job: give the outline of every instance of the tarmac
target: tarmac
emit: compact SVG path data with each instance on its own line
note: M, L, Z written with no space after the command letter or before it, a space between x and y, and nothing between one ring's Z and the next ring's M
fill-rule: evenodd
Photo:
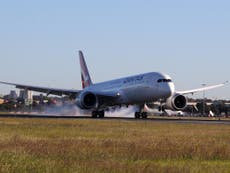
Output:
M120 120L133 121L137 121L144 122L142 121L151 122L156 122L175 123L179 123L198 124L211 124L226 125L230 125L230 118L228 119L213 119L190 117L192 118L188 117L157 117L151 116L150 118L144 119L137 119L130 117L129 118L125 117L112 117L98 118L93 120ZM4 114L0 114L0 118L40 118L59 119L94 119L89 116L83 116L63 115L57 115L37 114L27 114L9 113L11 114L8 113Z

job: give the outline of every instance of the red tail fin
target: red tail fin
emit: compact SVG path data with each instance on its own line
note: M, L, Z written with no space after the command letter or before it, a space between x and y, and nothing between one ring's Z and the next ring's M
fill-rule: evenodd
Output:
M85 61L84 56L82 52L83 51L79 51L79 56L81 71L82 87L83 89L91 85L92 85L91 77L90 77L88 69Z

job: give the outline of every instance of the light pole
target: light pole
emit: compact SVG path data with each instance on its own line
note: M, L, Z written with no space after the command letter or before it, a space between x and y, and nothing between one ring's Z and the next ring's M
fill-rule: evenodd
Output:
M203 91L203 116L205 116L205 91ZM205 85L207 84L202 84L203 87L207 86Z

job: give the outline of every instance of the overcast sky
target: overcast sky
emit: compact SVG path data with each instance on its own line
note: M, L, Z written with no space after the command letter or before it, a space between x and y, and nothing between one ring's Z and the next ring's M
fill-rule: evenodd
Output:
M0 5L0 57L1 67L0 80L25 84L54 87L58 88L77 89L81 88L79 64L77 50L83 50L94 82L98 82L145 72L158 71L170 74L178 90L195 88L200 87L202 83L211 84L217 84L229 80L230 68L230 1L218 0L193 0L189 1L167 0L116 0L112 1L104 0L91 1L87 0L41 0L37 1L31 0L1 0ZM230 99L230 84L225 87L205 92L209 98ZM8 93L13 87L0 85L0 93ZM203 97L201 92L194 97Z

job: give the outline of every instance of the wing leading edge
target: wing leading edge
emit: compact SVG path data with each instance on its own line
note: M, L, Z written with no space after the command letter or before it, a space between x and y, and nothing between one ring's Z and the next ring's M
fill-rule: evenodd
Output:
M221 84L209 86L204 87L196 89L181 91L177 91L176 93L184 95L185 94L193 94L199 92L208 90L218 88L223 86L229 82L227 81Z
M77 97L77 95L82 91L78 90L73 90L61 89L53 88L43 87L27 85L13 83L3 82L0 81L1 84L12 85L19 89L23 89L33 91L45 93L48 95L50 94L54 95L61 96L65 95L70 97L73 98Z

